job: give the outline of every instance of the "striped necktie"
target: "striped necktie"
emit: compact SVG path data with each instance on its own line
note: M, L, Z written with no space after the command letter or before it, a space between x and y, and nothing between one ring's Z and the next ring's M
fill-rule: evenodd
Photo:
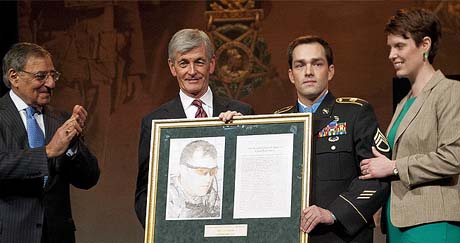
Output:
M195 118L203 118L208 117L202 106L202 101L200 100L194 100L192 103L192 105L196 106L198 108L196 113L195 114Z

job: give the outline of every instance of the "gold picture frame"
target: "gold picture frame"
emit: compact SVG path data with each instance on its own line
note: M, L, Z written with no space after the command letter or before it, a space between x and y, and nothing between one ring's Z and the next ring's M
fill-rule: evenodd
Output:
M225 123L216 118L153 120L149 169L149 177L146 216L145 243L176 242L277 242L281 239L291 242L308 243L308 235L300 231L300 211L309 206L312 117L310 113L285 114L259 115L234 117L232 123ZM243 150L250 149L248 144L266 143L267 138L275 139L270 147L287 147L279 150L288 155L292 154L292 160L286 160L288 164L292 164L292 170L287 169L288 172L282 181L286 181L291 189L288 209L289 213L282 216L261 216L244 214L240 215L236 209L245 204L239 202L247 200L246 196L237 197L240 193L239 187L242 171L239 165L245 165L240 158ZM189 205L188 214L170 205L172 198L176 199L178 194L174 183L178 171L194 171L195 175L214 176L207 189L207 199L213 199L212 210L207 201L198 205L206 205L206 209L201 208L203 213L191 213L190 204L185 198L178 198L174 205ZM215 168L204 168L183 162L185 147L193 143L213 144L219 154ZM243 144L249 138L259 142ZM265 149L255 148L263 156ZM186 176L180 175L183 182ZM271 154L263 158L272 158ZM193 204L196 210L198 204ZM264 173L255 171L260 175ZM183 186L188 187L190 183ZM276 171L273 176L279 173Z

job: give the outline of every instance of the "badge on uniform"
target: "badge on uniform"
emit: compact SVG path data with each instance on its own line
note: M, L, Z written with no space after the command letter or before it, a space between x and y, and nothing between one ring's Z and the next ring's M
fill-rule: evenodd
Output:
M382 152L389 152L390 150L390 146L387 139L383 133L381 132L379 128L378 127L376 133L374 136L374 140L376 148Z
M318 136L319 138L324 137L328 137L332 136L343 135L347 134L347 126L346 122L343 122L339 123L335 120L331 122L318 133Z

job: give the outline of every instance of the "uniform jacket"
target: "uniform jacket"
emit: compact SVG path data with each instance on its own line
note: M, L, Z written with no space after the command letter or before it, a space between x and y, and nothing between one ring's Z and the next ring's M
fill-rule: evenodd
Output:
M152 119L168 119L187 118L179 96L176 97L176 98L162 105L156 110L144 117L141 124L141 130L138 155L139 168L137 182L135 200L135 209L139 220L143 226L145 226L146 212L147 193L150 147L151 131ZM230 111L237 111L245 115L250 115L254 114L253 108L247 104L234 100L223 97L220 97L213 95L213 117L218 116L221 112Z
M309 234L309 242L372 242L374 222L373 215L382 205L389 195L389 183L378 180L359 180L360 170L360 160L373 157L371 146L375 146L383 154L390 156L388 143L379 128L375 114L371 106L363 100L355 98L336 98L329 92L313 115L313 142L311 168L311 192L310 205L315 205L329 210L336 216L337 220L333 225L329 226L324 224L316 226L315 230ZM279 110L275 113L299 112L296 105Z
M391 182L391 202L390 209L392 223L398 227L403 227L438 221L460 221L460 189L458 185L458 177L460 170L460 82L446 78L441 71L437 71L414 102L402 120L396 134L392 160L396 160L396 166L399 171L399 179ZM409 93L398 105L389 128L391 128L411 93Z
M43 229L45 229L49 243L68 243L75 242L74 232L75 226L72 218L69 191L69 183L80 189L89 189L97 183L100 174L97 160L89 151L81 140L75 141L78 153L72 157L64 155L51 160L46 157L45 147L29 148L26 129L18 111L7 92L0 100L0 243L40 243L42 236ZM45 137L47 145L58 127L62 125L70 116L47 105L43 111L44 121L46 133ZM43 176L50 176L46 185L43 189Z

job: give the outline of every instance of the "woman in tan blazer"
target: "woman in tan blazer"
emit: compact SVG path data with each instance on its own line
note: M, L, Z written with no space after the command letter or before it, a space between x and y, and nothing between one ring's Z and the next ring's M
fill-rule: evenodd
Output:
M390 243L401 242L430 242L443 243L460 242L460 188L458 184L460 169L460 82L446 78L441 71L435 70L432 64L438 49L441 33L440 21L432 12L421 9L403 9L397 11L396 15L391 17L385 28L387 35L387 43L390 48L389 60L393 63L397 76L408 78L411 83L411 90L398 105L387 132L388 139L393 149L392 161L381 155L374 149L375 158L363 160L361 164L362 179L392 177L391 195L383 214L388 231L388 239Z

